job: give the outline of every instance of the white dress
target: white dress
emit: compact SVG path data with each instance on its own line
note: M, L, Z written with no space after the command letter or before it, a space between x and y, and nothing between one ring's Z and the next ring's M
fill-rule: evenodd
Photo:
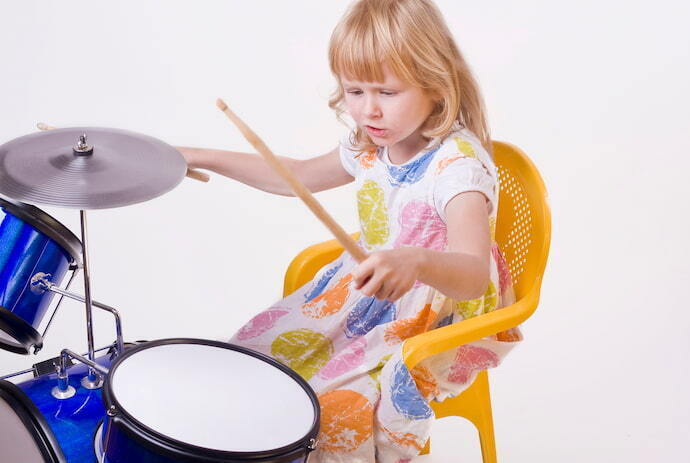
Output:
M427 402L458 394L472 383L478 371L498 365L515 343L487 338L438 355L424 361L410 373L402 361L402 342L411 336L501 307L501 298L510 286L510 276L496 245L492 249L489 288L483 297L470 301L454 301L428 285L417 282L411 290L394 303L365 296L353 288L351 271L358 265L347 252L322 269L312 281L250 320L230 341L269 355L291 368L305 378L318 395L321 408L319 445L309 462L335 463L374 462L393 463L404 462L418 454L428 438L433 412ZM349 134L341 141L340 156L343 166L355 178L361 235L359 244L369 252L408 246L447 250L445 206L456 194L477 190L486 196L493 242L498 204L496 166L477 138L469 130L457 128L449 137L434 140L405 164L393 166L384 147L369 153L354 153L349 144Z

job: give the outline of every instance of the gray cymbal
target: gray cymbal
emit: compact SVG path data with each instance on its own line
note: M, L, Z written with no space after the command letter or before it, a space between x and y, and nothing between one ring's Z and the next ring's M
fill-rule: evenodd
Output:
M91 127L77 127L50 130L19 137L0 146L0 193L19 201L85 210L111 208L129 205L152 199L173 189L184 177L187 166L183 157L175 148L150 136L118 129ZM85 140L80 141L81 135L85 135Z

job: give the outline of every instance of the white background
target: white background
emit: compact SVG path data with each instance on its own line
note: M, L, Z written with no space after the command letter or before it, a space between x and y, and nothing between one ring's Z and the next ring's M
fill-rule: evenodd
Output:
M687 437L690 426L689 372L690 318L687 302L688 260L688 211L690 39L687 25L690 9L685 2L559 1L437 1L480 83L486 100L494 139L516 143L532 157L547 183L553 215L553 242L539 309L524 327L526 341L491 375L499 458L503 461L618 462L678 461L687 458ZM328 70L326 53L329 34L349 2L341 1L242 1L84 1L2 2L0 9L0 138L2 142L34 131L39 120L62 127L84 125L115 127L146 133L172 144L252 151L240 134L213 104L221 96L277 153L303 159L331 150L344 130L326 104L335 83ZM207 185L187 179L172 193L139 205L89 214L94 298L122 310L126 340L178 337L227 338L251 316L280 297L284 271L293 255L308 245L331 237L297 199L273 196L216 176ZM0 374L22 369L65 348L86 349L83 307L69 302L60 312L39 356L31 358L0 352ZM436 422L432 455L419 461L480 461L478 443L471 425L456 418ZM348 186L317 196L347 230L356 230L354 191ZM113 341L110 319L96 315L97 346ZM47 211L77 232L78 212L46 207Z

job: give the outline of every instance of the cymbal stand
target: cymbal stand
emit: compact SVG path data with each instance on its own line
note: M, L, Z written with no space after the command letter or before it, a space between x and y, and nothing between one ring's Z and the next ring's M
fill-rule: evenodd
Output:
M86 308L87 339L88 345L88 358L91 362L95 362L92 308L93 302L91 293L90 272L90 266L87 237L87 219L85 210L80 210L80 218L83 254L84 288L85 293L84 300ZM82 379L82 385L88 389L99 389L103 384L103 376L98 373L93 367L89 366L89 372L87 376Z

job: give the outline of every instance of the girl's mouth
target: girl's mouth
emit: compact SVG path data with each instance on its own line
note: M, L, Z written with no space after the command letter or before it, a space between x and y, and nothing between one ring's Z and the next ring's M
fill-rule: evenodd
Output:
M384 137L386 133L386 129L381 129L370 126L366 125L368 126L364 126L369 134L370 135L378 137Z

